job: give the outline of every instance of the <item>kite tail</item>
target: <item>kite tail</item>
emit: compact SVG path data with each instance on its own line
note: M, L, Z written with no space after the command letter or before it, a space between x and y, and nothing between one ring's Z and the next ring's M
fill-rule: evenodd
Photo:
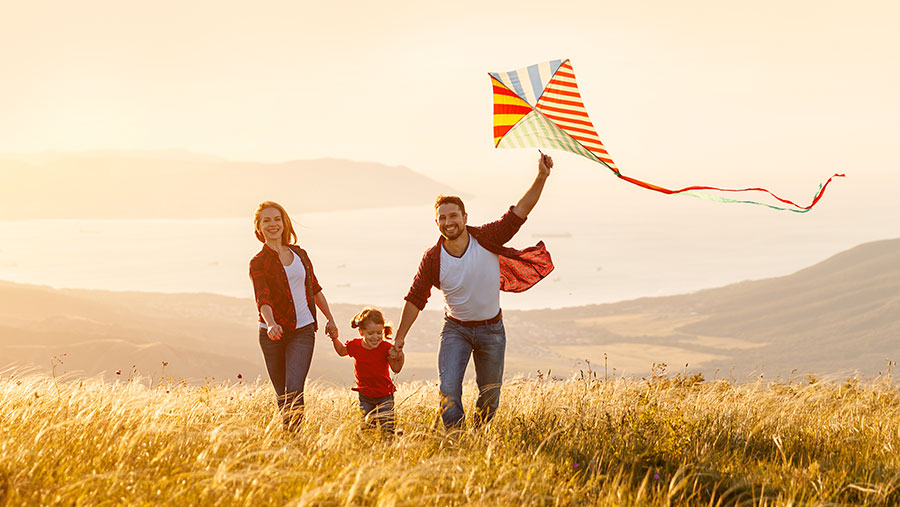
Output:
M811 203L807 206L802 206L784 198L780 197L767 189L758 187L738 189L729 189L707 186L690 186L675 190L655 185L624 175L614 169L616 176L621 179L641 187L670 195L675 194L682 194L718 202L755 204L778 210L791 211L801 213L806 213L821 199L828 184L836 177L845 177L845 174L834 173L825 183L820 185ZM766 193L783 203L790 205L785 207L772 205L756 201L731 199L724 197L694 192L706 190L729 192L738 192L757 191Z

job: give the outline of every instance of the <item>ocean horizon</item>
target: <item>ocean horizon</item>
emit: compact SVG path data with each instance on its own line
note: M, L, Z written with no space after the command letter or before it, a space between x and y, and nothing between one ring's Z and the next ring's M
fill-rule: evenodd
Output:
M748 206L741 212L747 219L728 224L714 218L715 205L696 200L706 213L677 212L663 216L632 214L626 217L597 216L550 207L537 210L509 244L520 249L544 241L553 258L556 270L534 288L522 294L502 294L501 305L508 309L560 308L690 292L748 280L787 275L863 242L889 238L878 224L855 222L847 215L843 234L834 234L835 221L844 215L829 213L799 217ZM211 293L244 298L254 297L248 273L248 261L262 246L253 235L251 217L212 219L157 219L121 220L45 219L0 221L0 280L65 288L174 293ZM400 307L422 255L438 238L431 205L293 214L300 245L308 251L329 302ZM495 219L506 209L486 200L473 199L468 205L472 226ZM434 290L428 308L441 308L441 296Z

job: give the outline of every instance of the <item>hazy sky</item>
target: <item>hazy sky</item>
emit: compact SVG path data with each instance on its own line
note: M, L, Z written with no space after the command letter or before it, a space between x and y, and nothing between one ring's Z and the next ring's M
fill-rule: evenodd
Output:
M807 187L836 171L897 171L896 143L900 135L899 3L894 1L593 1L439 2L156 1L82 0L76 2L10 1L0 3L0 153L105 148L148 149L183 148L233 159L271 161L330 156L405 165L447 182L509 175L534 158L532 153L492 149L490 71L505 71L552 58L570 58L598 132L622 171L661 184L757 184L750 171L765 168L789 176L802 174ZM562 156L569 165L593 172L589 161Z
M668 279L708 263L711 272L734 272L709 284L790 273L864 241L900 236L900 211L894 190L900 183L897 147L900 136L900 1L685 1L345 2L158 0L0 1L0 154L59 150L179 148L236 160L269 161L338 157L408 166L479 199L468 202L473 224L492 219L527 188L535 174L536 150L497 150L492 147L492 95L488 71L504 71L555 58L570 58L596 129L623 173L663 186L711 185L725 187L764 186L805 206L819 184L836 171L849 175L834 184L813 212L803 215L661 195L618 181L604 168L576 155L553 152L557 165L519 246L553 231L572 232L577 242L567 253L563 239L550 240L562 274L620 276L626 284L640 276L661 277L639 286L669 292L685 286ZM343 249L347 233L313 242L312 247ZM390 226L387 214L360 217L363 225ZM613 254L642 260L633 274ZM236 250L259 247L248 230ZM404 249L414 260L432 240L429 232L422 247ZM246 284L244 266L229 272ZM45 251L43 238L24 247ZM397 275L398 295L409 277ZM7 261L26 265L30 254ZM15 173L1 183L15 189ZM724 252L742 252L741 262ZM421 223L430 227L427 206ZM389 200L388 194L362 197ZM34 272L53 272L40 264Z

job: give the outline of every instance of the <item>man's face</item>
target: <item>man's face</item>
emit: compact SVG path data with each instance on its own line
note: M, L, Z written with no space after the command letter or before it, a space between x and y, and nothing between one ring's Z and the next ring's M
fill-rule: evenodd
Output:
M449 240L455 240L462 234L465 229L467 219L467 215L462 212L457 204L450 203L440 204L436 211L436 221L442 236Z

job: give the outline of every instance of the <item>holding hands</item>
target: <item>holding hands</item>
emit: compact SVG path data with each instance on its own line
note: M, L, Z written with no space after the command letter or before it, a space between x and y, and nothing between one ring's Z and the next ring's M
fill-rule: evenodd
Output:
M400 347L399 349L395 343L388 351L388 359L393 360L399 359L404 357L404 353Z
M389 350L388 355L389 359L393 360L397 360L405 357L402 349L403 349L405 342L405 337L397 336L394 341L394 343Z
M337 339L339 335L338 329L336 325L332 320L328 320L325 327L325 334L333 340Z

